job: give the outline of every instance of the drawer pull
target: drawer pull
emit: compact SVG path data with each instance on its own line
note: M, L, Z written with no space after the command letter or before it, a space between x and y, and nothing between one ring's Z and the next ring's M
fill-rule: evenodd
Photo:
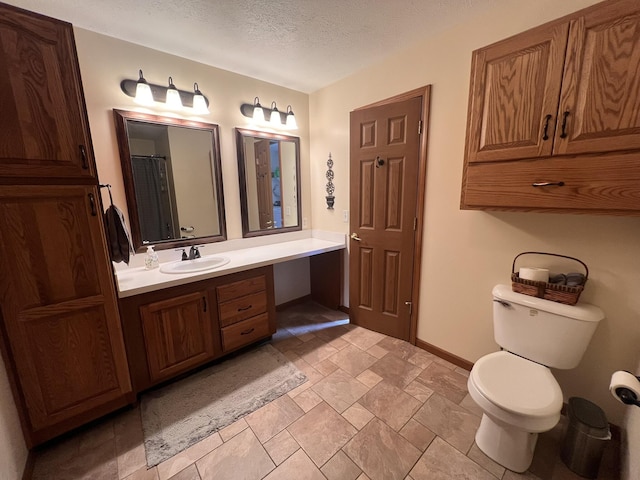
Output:
M542 139L546 141L547 140L549 139L548 132L549 122L552 117L552 115L551 114L547 114L545 117L545 122L543 128L543 135Z
M246 311L252 308L252 305L251 304L245 307L242 307L237 309L238 312Z
M532 187L539 187L554 186L558 186L560 187L565 185L566 184L562 181L558 181L560 182L538 182L532 183Z
M563 114L562 130L561 131L560 138L564 138L563 139L567 137L566 129L567 123L567 119L570 114L570 112L569 111L565 111Z
M251 328L245 331L241 332L241 335L247 335L252 333L255 329L254 327Z

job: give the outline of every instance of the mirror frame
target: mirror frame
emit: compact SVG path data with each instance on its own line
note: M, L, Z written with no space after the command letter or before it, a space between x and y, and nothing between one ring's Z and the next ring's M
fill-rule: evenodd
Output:
M242 224L243 238L253 237L302 230L301 174L300 169L300 137L236 127L237 158L238 162L238 172L240 191ZM298 220L296 226L284 227L271 229L249 230L248 200L246 176L244 138L251 137L271 140L288 141L294 143L295 147L296 161L296 190L297 216Z
M146 251L147 245L153 245L158 250L184 247L227 240L224 198L222 179L219 134L219 125L177 118L160 116L146 113L113 109L116 128L116 135L120 156L124 186L129 216L130 230L135 251L140 253ZM128 121L133 121L208 131L212 134L212 180L216 190L216 196L220 233L216 235L211 235L185 239L180 239L143 243L135 191L127 126Z

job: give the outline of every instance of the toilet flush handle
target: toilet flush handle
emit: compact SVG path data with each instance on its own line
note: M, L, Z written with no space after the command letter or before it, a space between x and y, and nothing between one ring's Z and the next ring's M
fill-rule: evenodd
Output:
M503 300L497 299L493 299L493 301L498 303L502 305L504 307L509 307L511 306L510 303L507 302Z

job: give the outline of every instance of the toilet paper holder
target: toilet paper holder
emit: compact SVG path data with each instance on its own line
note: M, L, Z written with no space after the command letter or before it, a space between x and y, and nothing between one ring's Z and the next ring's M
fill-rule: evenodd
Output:
M640 400L635 392L629 388L622 386L618 386L615 390L615 396L623 403L627 405L634 405L640 408ZM640 384L640 376L636 376L630 373L632 372L626 372L633 376Z

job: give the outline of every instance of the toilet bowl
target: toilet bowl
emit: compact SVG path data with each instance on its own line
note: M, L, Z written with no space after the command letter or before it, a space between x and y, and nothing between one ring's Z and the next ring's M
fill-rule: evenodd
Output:
M470 396L483 410L483 417L475 438L477 446L488 456L508 469L518 472L525 472L531 464L538 434L551 429L559 422L563 398L561 390L549 368L505 351L499 351L481 358L475 364L468 379L468 388Z

